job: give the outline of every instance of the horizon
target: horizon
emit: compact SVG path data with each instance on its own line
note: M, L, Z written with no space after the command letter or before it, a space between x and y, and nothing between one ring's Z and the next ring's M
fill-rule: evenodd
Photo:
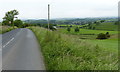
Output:
M118 18L117 16L110 16L110 17L83 17L83 18L78 18L77 17L75 18L73 17L73 18L52 18L50 20L57 20L58 19L59 20L59 19L62 19L65 20L65 19L85 19L85 18ZM20 20L47 20L48 19L26 18L26 19L20 19ZM0 22L2 22L4 20L0 19ZM19 18L18 19L19 19Z

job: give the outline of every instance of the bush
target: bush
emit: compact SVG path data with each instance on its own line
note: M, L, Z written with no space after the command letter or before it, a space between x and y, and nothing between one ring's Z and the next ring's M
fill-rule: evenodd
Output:
M97 39L107 39L106 34L100 33L99 35L98 33Z
M88 29L92 29L92 25L91 27L90 25Z
M106 37L109 38L110 36L109 32L106 32Z
M106 21L104 20L99 21L102 23Z
M22 27L23 23L20 19L18 19L14 21L14 26L16 26L20 28Z
M93 30L95 30L95 27L93 27Z
M108 39L110 37L109 32L105 32L107 33L105 34L102 33L98 34L97 39Z
M75 29L75 32L79 32L79 28L77 26Z
M96 22L96 25L100 25L100 22Z
M49 24L49 29L53 31L55 30L57 30L53 27L57 25L53 24ZM44 28L48 28L48 24L44 24L43 26Z
M69 26L72 27L72 25Z
M71 31L70 27L68 27L67 30L69 33Z
M115 25L119 25L119 21L117 21L113 24Z

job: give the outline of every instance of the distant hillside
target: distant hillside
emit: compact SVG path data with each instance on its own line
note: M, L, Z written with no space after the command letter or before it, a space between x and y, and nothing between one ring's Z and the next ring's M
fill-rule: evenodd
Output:
M64 24L69 25L70 24L81 25L86 24L92 22L103 20L108 21L108 22L113 21L111 22L117 21L117 17L107 17L105 18L69 18L55 19L51 19L50 22L52 24ZM24 20L24 22L31 24L47 24L47 19L40 19L38 20L31 19L27 20Z

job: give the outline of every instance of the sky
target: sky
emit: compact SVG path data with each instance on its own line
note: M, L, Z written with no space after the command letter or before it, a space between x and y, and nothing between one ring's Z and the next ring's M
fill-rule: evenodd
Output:
M4 18L6 12L14 9L18 10L19 12L18 18L21 19L47 19L47 11L48 13L47 5L50 4L50 18L78 18L95 17L107 17L116 16L117 18L118 14L118 4L119 0L0 0L0 20L2 20L3 16Z

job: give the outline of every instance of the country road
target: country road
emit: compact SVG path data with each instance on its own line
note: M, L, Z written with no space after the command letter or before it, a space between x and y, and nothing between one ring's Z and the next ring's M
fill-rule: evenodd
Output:
M23 28L19 29L16 29L2 35L2 70L45 70L44 62L43 59L42 54L39 48L39 45L37 41L35 36L31 30Z

